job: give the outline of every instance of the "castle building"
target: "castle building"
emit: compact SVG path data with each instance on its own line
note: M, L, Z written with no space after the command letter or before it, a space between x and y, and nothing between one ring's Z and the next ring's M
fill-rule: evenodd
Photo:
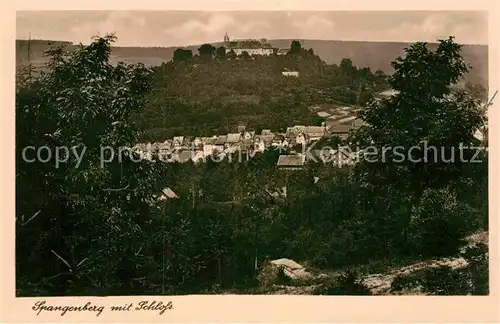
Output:
M258 40L254 39L230 40L226 32L224 39L224 45L226 49L226 53L233 51L236 55L240 55L244 52L246 52L250 55L272 55L274 52L272 45L265 39Z

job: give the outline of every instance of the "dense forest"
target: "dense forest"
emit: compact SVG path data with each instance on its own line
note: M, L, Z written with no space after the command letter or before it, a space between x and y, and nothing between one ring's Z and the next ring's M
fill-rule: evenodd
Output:
M458 152L452 149L462 143L479 145L472 135L485 121L483 95L454 87L468 69L453 38L439 41L438 47L432 50L423 43L415 43L393 61L394 73L378 83L382 75L354 67L347 59L340 66L327 67L312 52L302 49L285 57L227 60L211 55L190 56L178 51L180 58L151 69L141 64L110 64L113 35L69 51L57 47L47 53L50 59L45 71L34 78L26 68L18 71L16 94L16 286L17 296L219 293L229 291L243 293L265 293L257 276L264 261L282 257L292 258L317 269L346 272L339 280L323 279L315 294L369 294L358 279L360 267L377 271L395 264L458 255L466 235L488 228L488 152L480 152L481 163L454 162L371 162L363 160L351 167L340 168L330 164L307 164L302 170L282 170L275 167L280 152L269 150L243 163L209 161L201 165L142 160L129 151L102 165L100 147L131 146L144 136L167 136L176 126L193 132L200 123L200 133L240 122L263 127L267 118L250 120L251 116L268 115L273 125L283 125L309 116L300 112L316 99L306 91L323 86L330 97L337 98L335 89L370 88L385 83L400 93L386 100L363 102L360 117L368 123L348 139L366 146L422 146L424 141L446 150L447 157L457 157ZM410 284L413 279L424 284L427 294L488 294L487 249L483 247L465 252L469 265L462 269L437 268L416 278L398 278L395 288ZM75 168L76 157L69 154L64 164L23 161L23 149L28 146L87 148L82 163ZM284 79L279 72L285 67L300 69L305 76L299 80ZM166 186L175 191L178 199L158 199ZM286 186L287 197L268 194ZM242 80L233 71L249 71ZM195 78L201 69L206 79ZM297 112L290 112L292 103L297 105Z

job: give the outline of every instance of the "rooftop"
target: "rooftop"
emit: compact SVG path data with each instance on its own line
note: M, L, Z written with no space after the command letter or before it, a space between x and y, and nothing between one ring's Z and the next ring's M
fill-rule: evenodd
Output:
M324 134L325 132L325 128L322 126L306 126L305 131L305 133L311 134L312 133L317 133Z
M396 95L400 92L397 91L392 89L390 89L379 93L379 95L386 97L388 97Z
M164 200L168 198L172 199L173 198L179 198L175 192L171 189L169 187L162 189L162 194L159 199L162 200Z
M227 139L227 135L219 135L215 141L215 145L223 145L225 144Z
M326 118L330 116L330 114L326 112L322 111L318 112L317 111L317 115L320 117Z
M240 139L240 133L228 133L227 136L226 143L238 143Z
M177 136L173 138L173 144L175 144L182 145L184 140L184 137L182 136Z
M333 125L326 129L330 133L340 133L345 134L349 133L350 129L350 125L340 124L335 124L337 125Z
M271 135L272 133L270 129L263 129L261 133L263 135Z
M305 156L303 155L298 154L296 155L280 155L277 164L277 166L287 167L286 166L294 167L303 166L305 162Z
M266 41L268 40L245 39L241 39L243 40L234 40L230 41L228 45L227 44L228 49L258 49L263 48L268 49L272 49L272 48L271 44Z

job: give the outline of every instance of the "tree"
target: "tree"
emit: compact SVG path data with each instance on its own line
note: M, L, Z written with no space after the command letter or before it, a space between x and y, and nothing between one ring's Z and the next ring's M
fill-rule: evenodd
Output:
M233 49L231 49L227 54L227 58L231 60L236 59L237 57L237 56Z
M190 50L186 50L181 48L174 50L173 61L177 63L179 62L186 61L192 58L193 56L192 51Z
M153 197L157 193L154 165L146 161L133 163L134 153L126 152L103 165L100 152L103 147L112 147L116 154L119 147L131 147L139 131L128 119L132 111L144 108L144 101L151 84L151 71L143 65L110 64L109 60L113 35L102 38L97 38L88 46L81 46L69 52L59 48L49 51L50 60L45 73L27 84L20 84L16 89L16 198L16 276L18 293L22 295L45 294L58 295L107 294L126 291L140 284L132 278L140 278L160 270L151 252L154 244L146 233L158 225ZM85 151L81 163L77 166L75 157L65 152L66 162L59 165L37 161L29 163L21 159L22 149L28 146L66 147Z
M464 204L459 202L454 194L449 190L444 189L440 190L427 190L423 193L422 198L414 213L410 222L409 235L409 243L412 247L412 250L416 255L443 256L451 255L457 252L472 223L473 218L469 216L467 208Z
M468 81L465 85L465 89L475 98L480 99L483 103L484 101L485 104L488 99L488 91L480 84L473 84L469 82Z
M412 213L419 204L422 195L426 189L440 189L450 186L455 188L458 180L471 163L461 161L459 149L462 142L466 145L472 141L474 132L482 125L484 118L479 100L472 98L468 93L458 90L453 90L453 86L460 80L467 71L467 65L460 53L461 47L451 37L446 40L439 40L438 46L434 51L428 48L426 43L416 43L405 50L405 56L397 58L392 64L395 70L389 81L392 88L399 92L394 96L379 102L373 102L360 112L360 116L368 125L357 132L351 141L360 143L361 149L376 148L376 157L372 156L356 166L356 175L368 191L373 193L373 197L379 200L391 222L398 220L395 225L405 242ZM464 159L470 158L473 152L464 150ZM397 155L396 147L402 148ZM436 146L436 150L427 148ZM410 151L413 146L417 148Z
M203 57L207 58L212 58L215 54L216 48L210 44L202 44L198 50L200 56Z
M290 49L289 53L292 54L300 54L302 50L302 46L300 42L296 40L293 40L291 43Z
M317 295L372 295L372 293L368 287L358 278L358 275L353 272L344 273L336 280L316 289L313 293Z
M216 53L216 57L219 59L225 59L226 57L226 48L222 46L221 46L217 48Z
M250 60L251 58L250 54L246 51L243 51L240 56L245 60Z
M356 72L356 68L353 64L350 58L343 58L340 63L339 67L343 75L351 76Z

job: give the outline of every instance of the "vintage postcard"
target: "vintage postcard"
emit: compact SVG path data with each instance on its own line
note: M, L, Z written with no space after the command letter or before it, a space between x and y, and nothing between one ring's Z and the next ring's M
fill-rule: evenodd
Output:
M151 2L102 6L96 2L79 7L50 1L45 5L21 1L4 14L7 27L2 42L3 144L7 153L2 167L4 211L2 227L2 322L349 322L500 321L498 286L498 203L497 136L498 44L494 32L498 14L493 2L451 3L446 7L427 0L407 7L400 3L340 2L336 6L326 1L232 1L167 3Z

